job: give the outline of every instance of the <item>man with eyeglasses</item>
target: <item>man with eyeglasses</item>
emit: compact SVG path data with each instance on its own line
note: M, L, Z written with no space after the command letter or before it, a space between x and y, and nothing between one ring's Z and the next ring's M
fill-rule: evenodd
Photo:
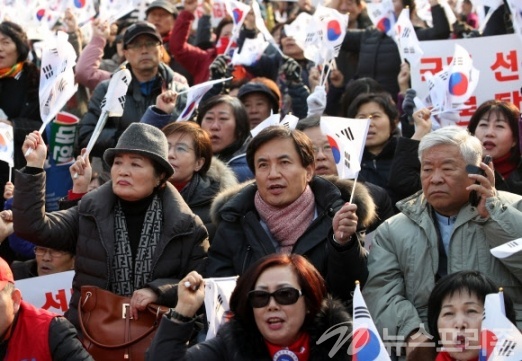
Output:
M132 77L126 96L123 115L119 117L110 117L95 145L91 152L92 156L101 157L106 149L115 147L120 135L131 123L139 121L149 106L154 105L158 95L167 90L171 90L178 93L188 88L186 79L181 75L175 72L166 64L161 61L164 50L161 36L153 24L143 21L139 21L127 28L123 37L124 54L127 61L125 65L130 70ZM90 139L101 113L101 103L107 92L110 79L100 83L95 89L89 102L88 111L81 120L79 130L79 144L81 148L86 147ZM186 93L179 96L171 116L172 121L176 120L186 104Z
M37 246L34 247L35 259L22 262L20 261L14 261L11 267L13 271L14 277L17 280L47 275L72 270L74 269L74 264L75 258L73 253L69 251L65 251Z
M83 360L88 361L93 360L79 340L75 327L65 318L42 309L37 308L23 300L21 291L15 287L15 283L12 271L6 261L0 257L0 360L31 360L78 361Z

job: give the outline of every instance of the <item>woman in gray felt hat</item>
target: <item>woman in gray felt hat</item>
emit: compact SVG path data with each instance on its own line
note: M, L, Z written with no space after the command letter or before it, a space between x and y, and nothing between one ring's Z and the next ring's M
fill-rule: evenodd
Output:
M13 211L16 221L15 232L39 246L61 249L73 246L76 250L75 276L73 283L74 290L66 317L78 327L77 308L81 285L94 285L120 295L131 296L131 311L133 318L151 302L171 307L175 305L177 297L175 284L193 270L202 270L208 247L208 234L199 217L195 216L172 185L167 181L174 171L168 160L168 144L165 136L158 128L142 123L133 123L122 134L116 146L105 151L104 158L111 170L111 181L84 195L79 205L64 211L44 213L45 191L45 175L43 168L46 155L46 147L40 134L36 131L28 135L23 145L23 152L30 148L34 150L26 156L27 166L17 173ZM85 177L87 184L90 179L91 169L86 156L83 169L77 173L79 178Z

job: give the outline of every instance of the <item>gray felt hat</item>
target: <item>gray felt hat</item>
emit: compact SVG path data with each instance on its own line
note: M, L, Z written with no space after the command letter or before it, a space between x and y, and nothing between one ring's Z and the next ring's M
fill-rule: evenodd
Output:
M104 151L103 160L111 167L115 156L121 153L135 153L143 155L149 158L161 166L166 173L168 179L174 172L174 170L168 161L168 145L167 138L161 130L151 125L143 123L132 123L121 135L115 148L110 148Z

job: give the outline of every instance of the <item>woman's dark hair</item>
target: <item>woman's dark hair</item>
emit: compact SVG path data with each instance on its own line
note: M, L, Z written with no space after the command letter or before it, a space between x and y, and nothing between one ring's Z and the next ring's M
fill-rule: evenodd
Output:
M204 130L196 123L189 121L183 122L173 122L169 124L162 129L163 133L168 137L176 133L185 135L191 138L193 142L196 159L204 158L204 164L197 173L203 176L205 176L210 167L212 159L212 144L208 133Z
M344 117L348 113L348 109L356 97L361 94L370 93L377 93L384 92L384 88L374 79L369 77L365 77L357 79L351 80L346 86L343 94L341 100L341 112L340 116Z
M520 110L511 102L496 100L488 100L480 105L471 117L468 126L468 131L474 136L479 121L487 116L488 121L492 115L496 115L503 114L512 132L513 136L517 144L511 151L511 155L510 160L518 164L521 156L519 133Z
M314 166L315 164L313 145L309 137L299 130L291 130L286 127L278 125L270 126L264 129L251 140L247 148L246 157L249 168L255 175L255 154L258 149L265 144L275 139L291 139L300 158L302 166L306 168L310 165Z
M214 32L216 36L216 41L221 37L221 33L224 27L229 24L233 24L233 19L229 16L228 15L223 18L220 21L216 27L214 31Z
M390 136L393 135L397 128L398 122L398 118L399 114L395 103L392 98L388 93L380 92L382 93L373 93L361 94L356 97L348 109L346 116L349 118L355 118L357 114L360 107L365 104L372 102L376 103L383 109L385 113L388 117L390 122Z
M217 95L210 98L200 105L198 109L197 122L200 126L204 117L209 110L220 104L228 104L232 108L232 112L234 116L236 125L235 130L235 134L236 142L242 144L250 134L250 125L245 107L238 98L227 95Z
M478 299L484 302L487 294L496 293L500 290L492 280L482 273L477 271L460 271L441 278L437 283L431 292L428 303L428 325L430 334L434 337L433 341L437 346L440 340L439 331L437 325L443 302L446 297L450 297L459 292L467 292L471 295L475 295ZM504 292L504 298L506 317L516 325L516 316L513 304L510 298Z
M259 333L255 321L253 310L247 300L247 296L250 291L254 290L256 282L262 273L268 269L276 267L290 266L294 271L296 275L305 301L307 313L304 321L303 328L309 326L313 321L320 310L323 299L326 297L327 293L325 282L318 270L307 260L303 256L296 254L285 255L281 254L271 254L260 259L250 266L243 275L239 277L237 284L231 296L230 303L230 308L236 320L242 323L245 328L255 330Z
M17 62L22 62L26 61L29 53L29 43L28 38L26 33L21 26L13 22L8 21L4 21L0 23L0 32L11 39L15 43L18 54Z

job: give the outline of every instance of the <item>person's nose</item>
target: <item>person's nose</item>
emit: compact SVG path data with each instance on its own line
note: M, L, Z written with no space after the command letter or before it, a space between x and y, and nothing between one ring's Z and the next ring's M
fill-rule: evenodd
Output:
M218 130L220 129L219 122L218 120L214 120L210 125L210 129L214 130Z
M268 176L271 179L277 178L281 175L280 174L279 170L276 164L270 166Z
M491 123L487 126L485 136L489 137L493 137L495 134L495 125L492 123Z
M458 330L465 330L468 326L467 318L466 318L464 314L458 313L455 315L454 322L454 328Z
M267 306L268 308L268 310L278 310L280 307L278 303L276 302L274 297L272 295L269 299L269 302Z
M51 255L50 250L47 249L43 255L42 258L43 261L50 262L52 259Z
M316 160L324 160L326 159L326 155L324 149L320 147L318 148L317 149L316 156Z
M443 183L444 179L442 171L438 169L435 169L432 174L431 177L430 182L434 184L438 184Z

